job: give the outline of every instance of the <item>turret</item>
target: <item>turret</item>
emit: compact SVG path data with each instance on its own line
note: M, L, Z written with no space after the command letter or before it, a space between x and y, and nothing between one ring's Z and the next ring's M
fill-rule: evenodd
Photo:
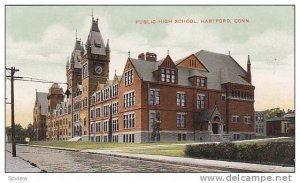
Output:
M110 51L109 40L108 38L107 43L105 49L106 57L107 55L107 60L110 60Z
M70 70L69 69L69 65L70 65L68 57L67 58L66 67L66 71Z
M249 83L252 83L251 68L250 55L248 55L247 66L247 79Z

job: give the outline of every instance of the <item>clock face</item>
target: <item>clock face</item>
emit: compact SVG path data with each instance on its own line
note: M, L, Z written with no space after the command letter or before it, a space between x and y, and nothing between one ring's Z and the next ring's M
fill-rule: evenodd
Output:
M99 65L97 66L95 66L95 70L96 74L101 74L103 72L103 68Z

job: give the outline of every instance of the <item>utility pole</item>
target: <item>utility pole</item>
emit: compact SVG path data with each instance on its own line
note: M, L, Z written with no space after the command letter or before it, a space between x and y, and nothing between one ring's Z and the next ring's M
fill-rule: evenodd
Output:
M12 138L12 156L15 157L16 157L16 147L15 130L15 122L14 105L14 79L17 78L22 78L20 77L14 77L14 74L19 71L19 69L15 69L15 67L10 67L12 68L6 68L6 70L10 70L11 88L11 119Z

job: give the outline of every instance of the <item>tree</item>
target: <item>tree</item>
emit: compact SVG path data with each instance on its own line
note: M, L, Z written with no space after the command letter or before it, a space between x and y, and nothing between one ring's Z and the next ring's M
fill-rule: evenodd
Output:
M151 140L152 141L156 141L161 130L160 127L160 113L158 112L156 112L156 116L152 124Z
M284 109L276 108L271 108L273 109L268 109L264 111L266 115L266 118L267 120L274 117L279 116L277 115L283 116L285 113Z
M27 128L26 129L26 137L29 137L31 141L34 137L34 132L33 125L32 124L28 124Z

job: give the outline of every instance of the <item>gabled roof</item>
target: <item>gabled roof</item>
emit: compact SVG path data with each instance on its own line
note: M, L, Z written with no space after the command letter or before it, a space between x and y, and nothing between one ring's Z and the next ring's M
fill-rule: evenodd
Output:
M94 54L102 55L106 55L105 49L105 45L99 28L98 25L98 19L94 20L93 18L92 21L92 25L86 42L86 46L89 48L91 48L91 53Z
M46 115L47 113L48 100L47 97L48 94L43 92L36 92L36 102L40 107L41 105L41 115Z
M220 115L219 111L218 110L217 106L213 106L208 108L203 109L198 113L197 120L199 122L206 122L211 121L214 116L212 115L216 113Z
M178 71L178 85L188 86L192 86L192 84L189 80L189 77L196 76L207 77L207 88L210 89L221 90L221 84L228 83L228 82L233 83L252 86L249 82L241 77L246 77L246 71L229 55L221 54L208 51L202 50L194 54L201 62L205 67L209 71L200 70L192 69L194 68L177 67ZM153 75L153 71L157 70L164 60L164 58L156 62L152 62L144 60L129 58L136 71L141 78L145 81L156 81ZM176 65L186 58L174 62Z

